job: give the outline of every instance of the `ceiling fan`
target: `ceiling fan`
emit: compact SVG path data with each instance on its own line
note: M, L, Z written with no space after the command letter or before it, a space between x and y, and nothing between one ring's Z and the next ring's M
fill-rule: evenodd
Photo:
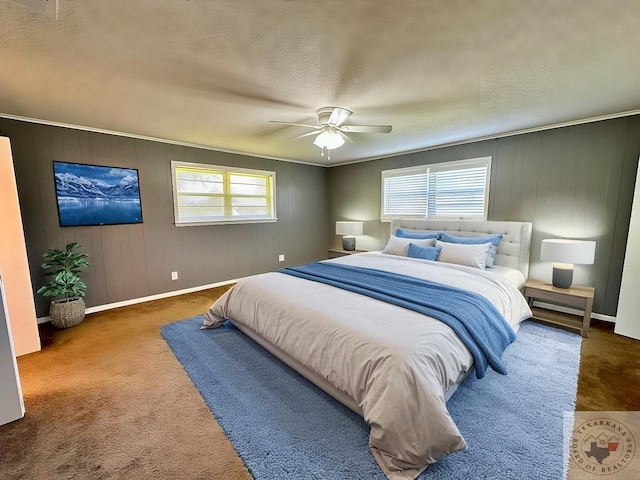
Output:
M390 133L393 127L389 125L348 125L344 123L353 113L349 110L339 107L321 107L316 110L319 123L317 125L276 121L269 121L272 123L306 127L316 130L294 138L299 138L307 136L317 135L313 143L322 149L323 157L325 149L328 151L340 147L345 143L345 139L349 139L346 133Z

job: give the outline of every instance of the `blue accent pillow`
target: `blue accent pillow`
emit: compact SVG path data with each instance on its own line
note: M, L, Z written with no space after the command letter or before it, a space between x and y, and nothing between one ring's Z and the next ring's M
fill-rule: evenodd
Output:
M486 264L486 268L494 268L494 264L497 248L503 236L502 234L490 235L478 237L460 237L449 234L445 232L441 232L440 236L440 240L444 242L463 244L474 244L493 243L488 253Z
M431 238L439 239L440 232L422 232L402 229L401 227L396 230L395 236L400 238L421 239L433 239Z
M408 248L407 257L418 258L428 260L436 261L443 247L424 247L420 246L410 243Z

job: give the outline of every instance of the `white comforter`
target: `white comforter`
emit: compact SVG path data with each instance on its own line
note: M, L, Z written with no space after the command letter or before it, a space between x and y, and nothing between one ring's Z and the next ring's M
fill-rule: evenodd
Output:
M474 363L471 354L448 325L412 311L327 285L274 272L244 278L213 304L205 318L205 326L216 326L228 318L247 327L324 379L354 400L371 428L370 445L377 462L389 478L414 478L427 466L445 455L466 448L465 441L447 412L445 394ZM522 295L509 281L499 275L473 268L375 253L364 253L330 260L334 262L400 273L438 282L479 293L491 301L513 328L532 314Z

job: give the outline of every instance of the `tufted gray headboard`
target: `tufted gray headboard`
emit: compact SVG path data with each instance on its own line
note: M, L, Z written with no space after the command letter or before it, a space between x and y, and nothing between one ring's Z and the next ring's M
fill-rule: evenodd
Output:
M470 237L475 237L490 234L502 234L503 236L497 250L495 264L510 267L520 270L527 280L528 276L530 248L532 231L532 223L528 222L500 221L447 220L436 220L418 219L396 218L391 221L391 235L399 228L431 232L444 231L454 235Z

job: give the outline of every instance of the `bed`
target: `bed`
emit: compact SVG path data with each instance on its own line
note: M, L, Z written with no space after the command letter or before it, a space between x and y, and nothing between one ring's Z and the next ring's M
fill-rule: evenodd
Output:
M482 359L459 331L457 324L445 323L401 302L388 303L379 298L387 293L364 294L357 288L374 288L377 281L364 277L363 283L373 284L338 288L330 281L325 283L304 278L304 266L297 272L271 272L242 279L213 304L205 316L203 328L215 328L228 319L243 332L333 397L363 417L370 426L370 449L380 467L389 479L414 478L429 465L446 455L466 448L466 443L447 411L446 402L461 382L473 371L479 376ZM494 253L495 268L488 269L376 252L361 253L320 262L309 267L340 271L350 278L352 273L381 276L380 284L391 291L395 275L415 283L415 288L454 288L472 292L473 304L487 304L500 313L495 338L515 334L521 321L529 317L531 312L519 289L527 279L532 224L523 222L393 219L390 240L398 241L394 235L400 229L411 236L439 232L466 238L481 237L490 234L503 235ZM413 291L400 284L394 288L400 291ZM491 343L494 334L490 331L487 335Z

